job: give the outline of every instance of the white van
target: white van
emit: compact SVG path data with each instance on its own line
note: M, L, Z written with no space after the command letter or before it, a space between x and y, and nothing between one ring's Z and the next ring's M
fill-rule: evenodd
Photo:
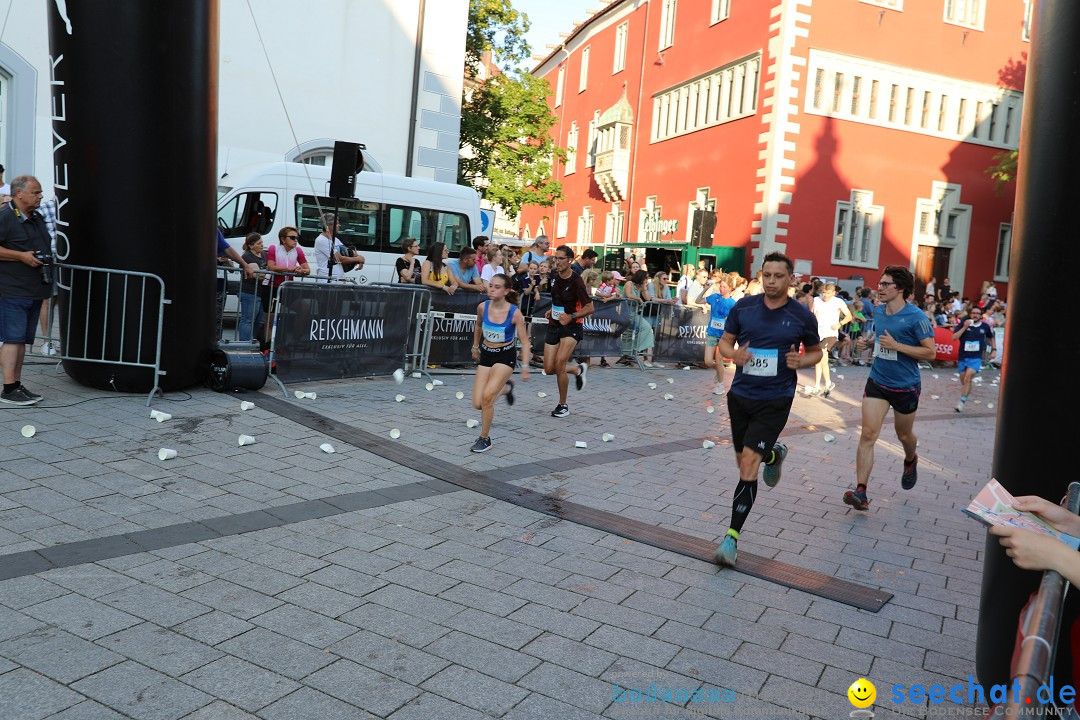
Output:
M470 243L481 227L479 196L475 190L461 185L385 174L366 170L356 175L354 197L338 200L339 239L365 257L363 269L351 271L344 276L360 283L393 282L395 261L402 253L401 241L406 238L416 238L424 254L433 242L443 242L452 255ZM267 248L278 242L280 228L291 226L299 228L300 241L314 273L314 241L321 231L320 213L334 211L335 200L329 196L330 167L290 162L275 162L230 170L219 180L218 225L228 242L240 252L247 233L260 232Z

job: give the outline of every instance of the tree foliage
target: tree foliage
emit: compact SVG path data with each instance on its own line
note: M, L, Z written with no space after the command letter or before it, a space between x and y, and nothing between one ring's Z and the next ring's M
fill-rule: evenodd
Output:
M1018 163L1018 151L1015 150L1011 151L1007 151L996 154L993 158L996 164L988 168L986 172L995 180L996 185L996 189L999 194L1003 193L1005 186L1016 179Z
M498 205L511 217L516 217L524 204L549 206L563 197L561 183L552 179L552 162L565 157L565 152L555 144L549 132L558 120L546 103L551 90L546 80L529 74L522 66L532 53L524 36L528 28L528 18L511 7L510 0L471 0L466 46L466 77L477 81L467 84L462 103L461 132L462 155L459 159L458 182L474 187L488 200ZM487 51L505 72L493 72L486 79L480 71L483 56Z

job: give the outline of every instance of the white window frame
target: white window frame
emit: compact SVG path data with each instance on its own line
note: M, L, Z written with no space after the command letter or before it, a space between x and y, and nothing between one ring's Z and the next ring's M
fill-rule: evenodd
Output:
M564 175L570 175L576 173L576 159L579 136L579 132L577 122L573 121L567 136L566 160L564 166Z
M567 236L568 226L568 211L559 211L557 217L556 234L556 238L564 238Z
M656 204L657 196L653 195L646 198L643 207L639 209L639 213L638 242L659 242L661 238L659 230L659 223L653 223L654 230L646 230L646 222L647 218L654 215L658 218L662 213L662 206Z
M561 106L563 102L564 87L565 81L565 73L566 65L564 64L558 67L555 100L555 107Z
M658 50L662 51L674 44L675 25L677 5L677 0L662 0L661 7L661 14L659 30L659 41Z
M582 213L578 219L578 225L576 242L581 245L589 245L593 244L594 216L589 205L582 208Z
M662 91L654 95L650 142L654 143L739 119L756 115L759 100L760 68L761 55L760 52L744 57L674 87Z
M710 25L718 23L728 18L730 15L731 0L712 0L712 4L710 16Z
M976 30L983 30L985 16L986 0L944 0L943 18L945 23Z
M625 222L625 212L621 208L620 203L616 202L611 204L611 210L606 215L604 243L608 245L617 245L622 243L622 238Z
M831 261L833 265L867 268L877 268L884 220L884 207L873 204L873 191L853 189L848 200L837 202L832 228Z
M1035 0L1024 0L1024 17L1021 36L1023 41L1030 42L1031 38L1031 26L1033 18L1033 11L1035 3Z
M883 8L899 11L903 11L903 0L860 0L861 2Z
M600 111L596 109L592 118L589 123L587 141L585 167L594 167L598 148L598 130Z
M997 252L995 260L995 282L1008 282L1009 278L1009 270L1013 224L1011 223L1000 223L997 244Z
M617 74L625 69L628 40L629 21L627 20L616 27L615 34L615 42L612 75Z
M578 93L582 92L587 89L588 81L590 50L590 46L585 46L581 52L581 62L579 76L579 84Z

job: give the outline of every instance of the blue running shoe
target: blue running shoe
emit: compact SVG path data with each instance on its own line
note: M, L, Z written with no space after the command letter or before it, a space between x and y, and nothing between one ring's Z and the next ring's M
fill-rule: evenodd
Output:
M716 560L720 566L734 567L736 563L737 553L737 541L732 535L728 534L723 539L717 549L715 555Z
M768 487L775 487L781 479L782 469L782 465L787 454L787 447L782 443L776 442L773 449L776 456L775 462L772 465L766 464L763 471L763 479Z
M865 491L856 490L852 491L846 491L843 497L843 501L857 510L863 511L867 510L870 501L867 497Z

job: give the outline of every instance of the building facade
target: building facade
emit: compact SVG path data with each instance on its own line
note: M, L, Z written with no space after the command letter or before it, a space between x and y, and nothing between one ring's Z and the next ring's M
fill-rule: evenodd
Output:
M780 250L797 262L797 271L855 285L874 281L887 264L908 265L924 283L932 276L975 298L984 280L1007 284L1014 188L999 191L987 173L998 153L1018 148L1033 0L682 0L615 0L580 24L533 71L551 81L559 142L570 154L555 170L567 197L551 208L529 207L521 215L525 235L545 234L579 248L604 246L608 254L631 248L658 259L710 257L710 262L746 273L756 270L767 252Z
M468 0L381 0L359 3L348 0L327 0L307 4L291 0L219 0L218 174L243 165L287 159L330 164L335 139L364 143L371 169L456 183ZM52 0L30 0L12 3L0 43L0 163L7 168L7 179L23 173L38 174L48 193L52 185L52 122L47 15Z

